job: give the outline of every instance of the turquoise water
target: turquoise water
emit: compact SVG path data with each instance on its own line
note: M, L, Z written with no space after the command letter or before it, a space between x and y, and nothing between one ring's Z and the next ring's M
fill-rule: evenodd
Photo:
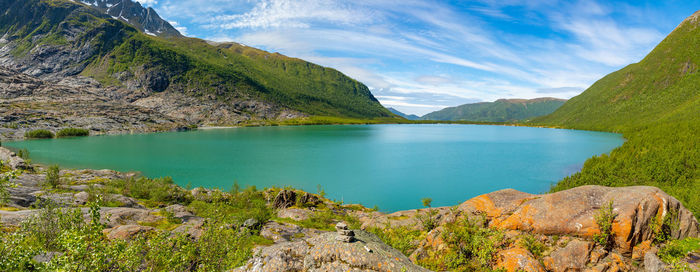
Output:
M496 190L510 188L532 193L546 192L552 183L579 170L584 161L592 156L608 152L623 143L623 138L617 134L583 131L522 127L471 125L350 125L344 126L258 127L202 130L185 132L90 137L12 142L3 144L16 148L28 148L33 161L45 164L56 164L70 168L114 169L121 171L140 171L148 177L172 176L177 184L229 189L236 180L241 186L254 185L260 188L274 186L289 186L315 192L319 183L330 198L350 203L359 203L385 211L419 208L423 197L433 198L433 206L455 205L475 196Z

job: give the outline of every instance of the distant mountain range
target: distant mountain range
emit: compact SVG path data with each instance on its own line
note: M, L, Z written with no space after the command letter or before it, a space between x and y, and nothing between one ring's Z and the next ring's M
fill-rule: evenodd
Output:
M450 107L424 115L419 119L424 120L461 121L494 122L502 122L525 121L537 117L546 115L551 113L564 104L567 100L555 98L538 98L534 99L500 99L494 102L483 102L463 105L455 107Z
M391 107L387 108L390 112L404 118L408 120L419 120L420 118L419 116L412 114L409 115L401 112Z

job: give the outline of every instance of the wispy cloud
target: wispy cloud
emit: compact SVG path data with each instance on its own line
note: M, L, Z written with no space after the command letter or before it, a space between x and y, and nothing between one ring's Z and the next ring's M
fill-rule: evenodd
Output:
M452 4L440 1L422 0L360 0L352 1L330 0L159 0L155 8L172 20L187 24L173 25L197 36L216 41L234 41L299 58L335 68L367 84L382 103L408 113L422 113L441 107L479 101L491 101L501 98L532 98L544 95L570 99L602 76L641 58L663 38L664 29L654 24L664 18L661 13L637 8L632 3L616 3L585 0L563 2L554 0L481 0ZM641 15L658 19L653 21L641 19Z

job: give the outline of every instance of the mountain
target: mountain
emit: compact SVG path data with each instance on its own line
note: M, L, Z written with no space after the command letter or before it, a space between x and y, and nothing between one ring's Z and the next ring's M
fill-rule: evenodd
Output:
M526 120L551 113L565 103L566 100L554 98L537 98L528 100L524 99L500 99L494 102L485 102L461 105L461 106L447 108L424 115L421 119L426 120L466 121L493 122L506 122Z
M108 3L126 3L128 2L93 1L94 6L67 0L0 0L0 10L5 10L0 16L0 66L36 77L48 83L59 81L67 77L86 77L96 80L100 88L111 91L102 93L110 100L118 100L123 103L148 109L191 124L202 125L234 124L257 120L281 120L310 116L329 116L347 118L375 118L393 116L376 99L365 85L335 70L301 60L232 43L213 43L198 39L174 36L160 37L145 34L138 29L99 10L100 5L106 7ZM153 11L147 11L153 18L157 18ZM115 4L109 10L119 7Z
M96 8L112 17L112 18L121 20L148 34L152 35L168 37L177 37L182 36L180 32L173 27L170 23L164 20L151 8L143 8L140 3L129 0L73 0Z
M420 117L412 114L408 115L397 110L393 108L389 107L390 108L387 108L390 112L404 118L408 120L416 120L420 119Z
M578 96L571 99L552 114L533 120L532 124L570 128L608 131L622 133L627 140L623 145L607 155L592 158L585 163L582 171L558 183L553 189L562 190L588 184L596 184L609 186L650 185L659 187L677 198L698 216L700 210L700 10L684 21L677 27L641 61L627 66L602 78Z

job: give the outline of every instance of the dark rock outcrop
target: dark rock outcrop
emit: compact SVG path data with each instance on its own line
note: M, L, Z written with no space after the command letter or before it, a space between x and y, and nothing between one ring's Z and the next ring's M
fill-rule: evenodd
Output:
M129 0L76 0L96 8L116 19L123 21L150 35L169 37L182 37L181 33L177 30L168 22L163 19L151 8L144 8L140 3Z

